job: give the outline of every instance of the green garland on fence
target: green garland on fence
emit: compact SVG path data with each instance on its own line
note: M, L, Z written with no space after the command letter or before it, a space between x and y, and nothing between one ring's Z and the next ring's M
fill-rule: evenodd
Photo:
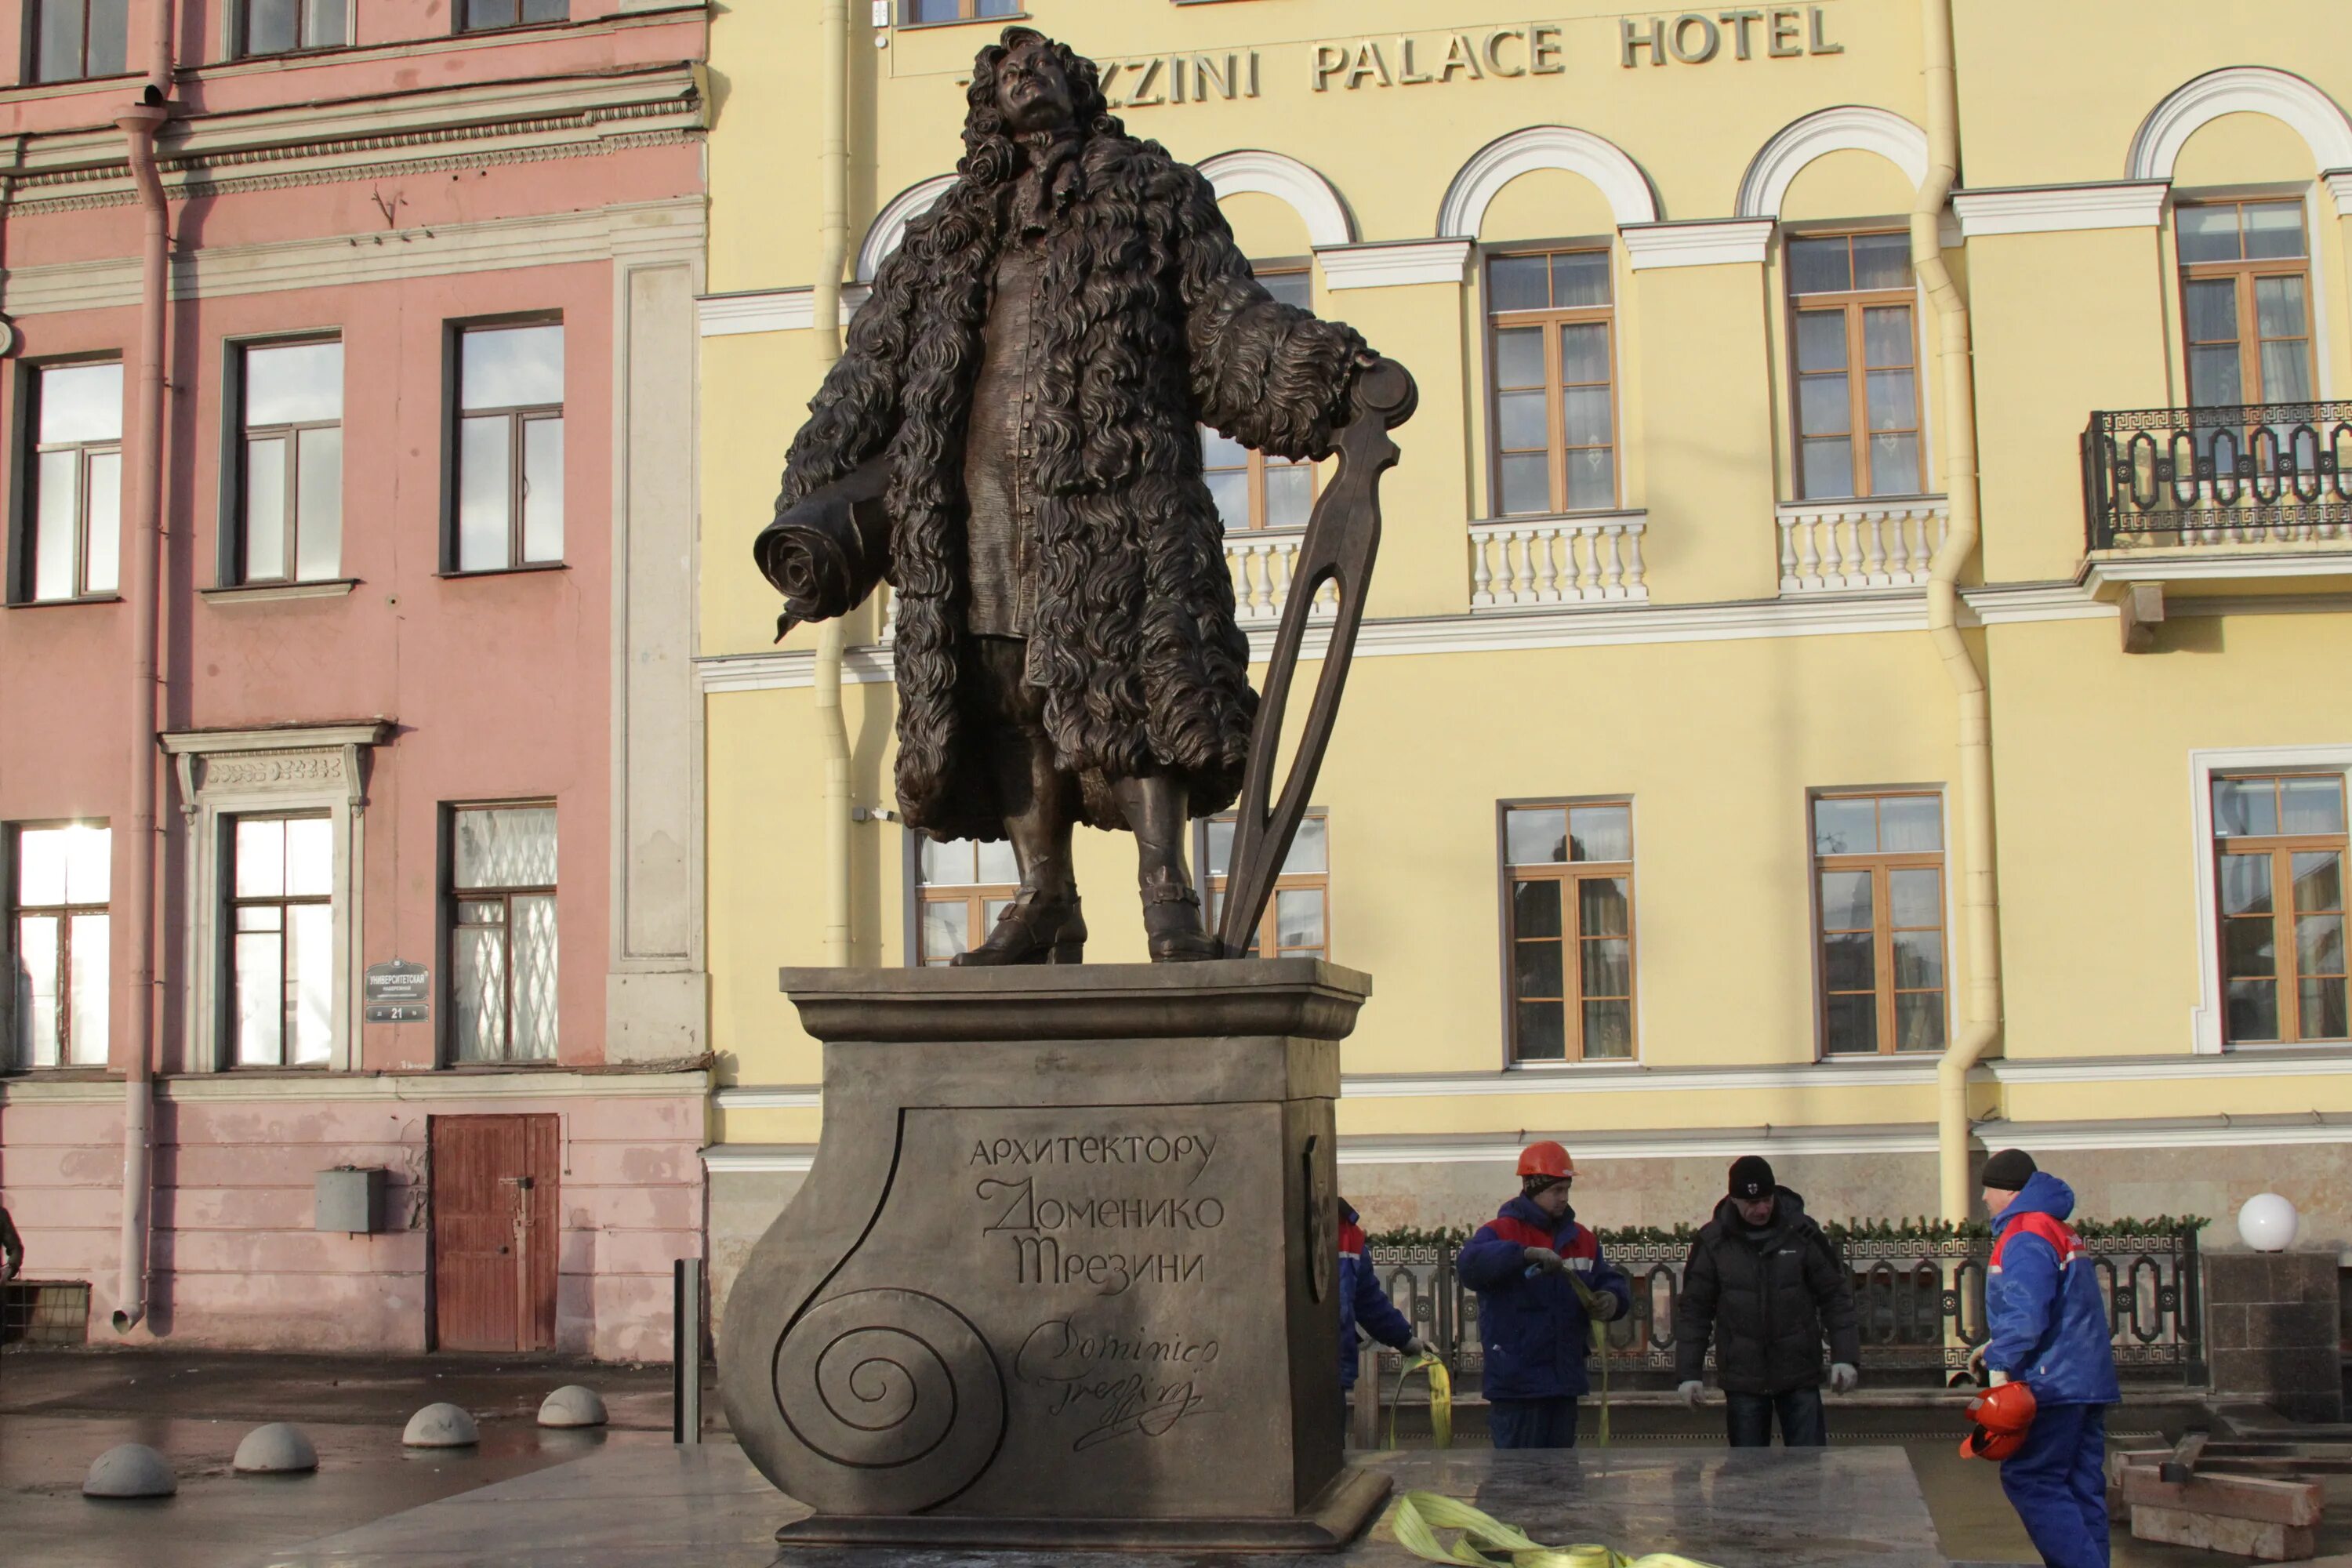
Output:
M1955 1240L1987 1240L1991 1233L1990 1225L1977 1220L1959 1225L1922 1215L1905 1218L1823 1222L1822 1227L1828 1239L1841 1247L1850 1242L1939 1244ZM2077 1219L2071 1224L2084 1239L2162 1237L2200 1231L2212 1222L2202 1215L2164 1215L2152 1218ZM1370 1245L1387 1248L1459 1247L1472 1237L1475 1226L1447 1226L1436 1228L1395 1227L1369 1235ZM1698 1226L1679 1223L1671 1228L1650 1226L1600 1227L1596 1234L1602 1247L1687 1246L1696 1237Z

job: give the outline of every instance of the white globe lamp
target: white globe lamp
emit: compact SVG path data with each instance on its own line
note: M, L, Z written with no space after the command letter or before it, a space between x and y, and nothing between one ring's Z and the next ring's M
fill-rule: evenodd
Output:
M2292 1247L2299 1231L2299 1215L2294 1205L2284 1196L2273 1193L2263 1193L2249 1199L2239 1211L2237 1221L2240 1237L2252 1250L2268 1253L2283 1252Z

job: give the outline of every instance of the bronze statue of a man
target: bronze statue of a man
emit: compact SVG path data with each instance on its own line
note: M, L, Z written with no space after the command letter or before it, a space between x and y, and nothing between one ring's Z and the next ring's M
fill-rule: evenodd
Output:
M761 570L787 597L784 625L847 614L886 577L897 589L898 794L905 822L939 838L1011 839L1022 880L991 936L958 963L1077 963L1086 936L1070 852L1078 822L1135 833L1150 953L1155 962L1215 957L1185 861L1186 823L1231 805L1244 767L1255 707L1216 509L1202 479L1200 425L1284 458L1325 458L1349 417L1351 382L1374 358L1355 331L1271 300L1235 245L1206 179L1108 114L1095 65L1031 29L1013 26L975 59L959 177L884 263L788 455L776 518L755 548Z

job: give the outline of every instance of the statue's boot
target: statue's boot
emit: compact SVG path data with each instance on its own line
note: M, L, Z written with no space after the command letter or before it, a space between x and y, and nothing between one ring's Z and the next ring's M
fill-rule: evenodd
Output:
M1003 910L988 939L977 947L950 960L953 966L991 966L1045 963L1075 964L1081 963L1087 932L1077 895L1060 898L1047 893L1024 894Z
M1220 958L1220 945L1202 928L1201 898L1193 889L1174 878L1148 881L1140 888L1150 957L1153 963L1196 962Z

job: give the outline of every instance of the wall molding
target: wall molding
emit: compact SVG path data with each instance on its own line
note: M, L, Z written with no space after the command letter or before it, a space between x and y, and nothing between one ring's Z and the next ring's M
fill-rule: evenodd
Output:
M2126 158L2126 177L2132 180L2171 180L2179 153L2192 135L2213 120L2232 112L2256 112L2282 121L2303 138L2320 170L2352 169L2352 118L2326 91L2299 75L2269 67L2235 66L2207 72L2183 84L2157 104L2136 132Z
M2326 172L2321 178L2333 197L2338 216L2352 216L2352 169L2336 169Z
M1473 246L1461 238L1379 242L1320 247L1314 252L1322 268L1327 286L1333 290L1423 284L1463 285Z
M712 1174L728 1173L739 1174L758 1173L806 1174L813 1167L816 1152L815 1145L773 1144L722 1144L705 1147L699 1152L707 1172Z
M1961 190L1951 198L1965 239L2005 235L2158 226L2170 187L2166 181L2148 181Z
M154 1080L157 1099L173 1103L254 1104L442 1102L559 1099L635 1099L700 1097L709 1090L708 1072L590 1073L549 1069L491 1073L456 1071L363 1074L294 1069L282 1072L236 1071L164 1076ZM35 1074L0 1079L0 1103L19 1105L80 1104L121 1106L124 1093L120 1077L49 1081Z
M1770 219L1743 218L1683 221L1623 226L1620 231L1627 250L1629 267L1635 270L1724 264L1762 264L1767 258L1777 226Z
M1607 201L1618 226L1654 223L1659 217L1654 192L1645 173L1621 147L1590 132L1559 125L1542 125L1509 133L1482 147L1456 174L1441 203L1435 232L1441 237L1475 240L1486 208L1506 185L1524 174L1555 168L1580 175L1595 184Z
M715 1092L716 1104L720 1110L800 1110L822 1108L822 1085L780 1086L738 1085L719 1088Z
M507 269L519 267L610 262L622 254L636 258L668 253L699 261L705 237L704 199L698 195L582 210L365 235L325 237L238 247L205 247L173 258L173 298L183 300ZM140 265L135 257L27 268L0 273L0 310L13 316L132 307L139 301Z
M1272 196L1290 206L1305 225L1313 249L1352 244L1358 237L1353 218L1343 199L1325 175L1297 159L1274 152L1251 149L1223 153L1200 161L1197 165L1221 201L1235 195L1256 194Z
M814 288L804 286L788 289L746 291L701 296L697 300L698 334L704 338L813 329L814 321ZM844 285L840 303L840 321L845 327L872 292L866 285Z
M1819 110L1796 120L1771 137L1755 155L1742 179L1735 207L1738 218L1778 218L1789 187L1804 166L1821 156L1838 151L1873 152L1893 162L1915 188L1925 181L1929 163L1927 132L1907 119L1884 108L1848 104Z

